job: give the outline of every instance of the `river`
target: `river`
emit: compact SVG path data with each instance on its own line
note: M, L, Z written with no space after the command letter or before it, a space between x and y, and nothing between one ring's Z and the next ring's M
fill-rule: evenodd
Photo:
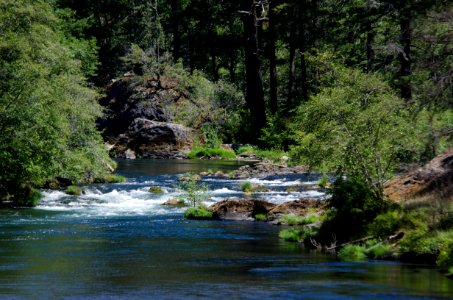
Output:
M279 227L261 222L191 221L182 219L183 208L165 207L160 204L179 193L175 187L179 173L207 171L207 169L229 171L239 166L232 162L169 161L136 160L119 162L118 172L128 178L127 183L86 186L83 196L69 196L57 191L45 191L44 198L38 207L31 209L0 210L0 299L209 299L213 298L240 299L435 299L453 298L453 283L433 268L390 261L341 262L330 256L306 251L295 244L278 240ZM262 183L271 188L271 193L257 194L259 198L278 203L302 197L324 197L323 193L313 188L317 179L316 175L292 175L250 180L255 183ZM208 204L229 197L241 197L240 184L244 181L221 178L211 178L204 181L210 188L213 197ZM296 183L307 188L296 194L286 192L286 187ZM159 195L146 192L152 186L162 187L166 193Z

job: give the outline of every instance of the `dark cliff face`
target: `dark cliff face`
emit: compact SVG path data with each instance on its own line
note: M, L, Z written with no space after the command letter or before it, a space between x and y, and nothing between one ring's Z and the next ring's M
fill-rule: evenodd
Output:
M192 143L193 131L186 127L173 123L173 111L178 107L178 103L181 99L181 94L176 90L177 82L166 77L130 76L116 80L107 87L106 96L98 101L105 109L105 116L98 121L98 128L102 130L105 141L111 145L116 157L173 158L181 158L188 152Z

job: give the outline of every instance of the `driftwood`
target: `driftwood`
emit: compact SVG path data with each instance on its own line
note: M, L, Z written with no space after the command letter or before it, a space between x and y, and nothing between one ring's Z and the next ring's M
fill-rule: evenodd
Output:
M356 240L352 241L338 245L336 245L329 247L326 248L327 251L330 251L338 249L350 244L355 244L363 242L371 239L375 237L371 236L368 236L370 237L366 237Z

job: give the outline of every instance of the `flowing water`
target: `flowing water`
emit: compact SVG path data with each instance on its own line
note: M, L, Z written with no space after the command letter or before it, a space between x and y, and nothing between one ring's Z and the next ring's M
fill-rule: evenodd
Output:
M364 299L420 299L453 298L453 281L447 279L435 269L386 261L370 261L358 263L340 262L330 256L306 251L295 244L284 242L277 238L280 227L260 222L190 221L182 219L184 208L164 207L162 203L180 193L176 187L178 175L191 171L222 170L228 172L238 167L236 163L214 162L136 160L119 162L118 172L128 177L128 183L86 186L83 196L68 196L58 191L45 191L45 197L36 209L0 210L0 299L204 299L222 297L226 299ZM316 175L291 175L249 180L255 183L262 183L271 189L270 193L257 194L259 198L276 203L306 197L325 197L322 192L315 189ZM210 203L229 197L241 197L240 186L243 181L220 178L204 179L212 192ZM147 193L151 186L161 186L166 193L159 195ZM299 193L286 193L286 187L297 184L303 187Z

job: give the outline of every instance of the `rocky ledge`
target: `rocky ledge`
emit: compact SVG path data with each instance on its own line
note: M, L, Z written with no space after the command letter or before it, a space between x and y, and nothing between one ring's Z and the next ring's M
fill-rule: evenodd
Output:
M247 200L239 199L226 199L210 206L209 209L214 212L213 219L221 220L250 221L254 220L256 215L261 214L268 215L270 219L277 219L281 216L286 214L305 215L309 209L314 209L319 212L325 208L325 201L314 199L303 199L286 202L279 205L260 200L251 199Z
M104 137L115 157L132 159L137 158L183 158L190 151L194 134L192 129L173 123L173 112L184 97L177 89L178 82L163 76L158 77L146 76L137 76L133 77L125 77L112 81L107 87L105 97L98 102L104 107L105 115L103 119L98 120L98 126L104 133Z
M412 172L400 176L389 182L386 186L384 192L385 196L391 200L396 201L414 200L426 198L427 199L432 196L444 198L451 198L453 195L453 148L451 148L444 153L436 157L424 166Z

